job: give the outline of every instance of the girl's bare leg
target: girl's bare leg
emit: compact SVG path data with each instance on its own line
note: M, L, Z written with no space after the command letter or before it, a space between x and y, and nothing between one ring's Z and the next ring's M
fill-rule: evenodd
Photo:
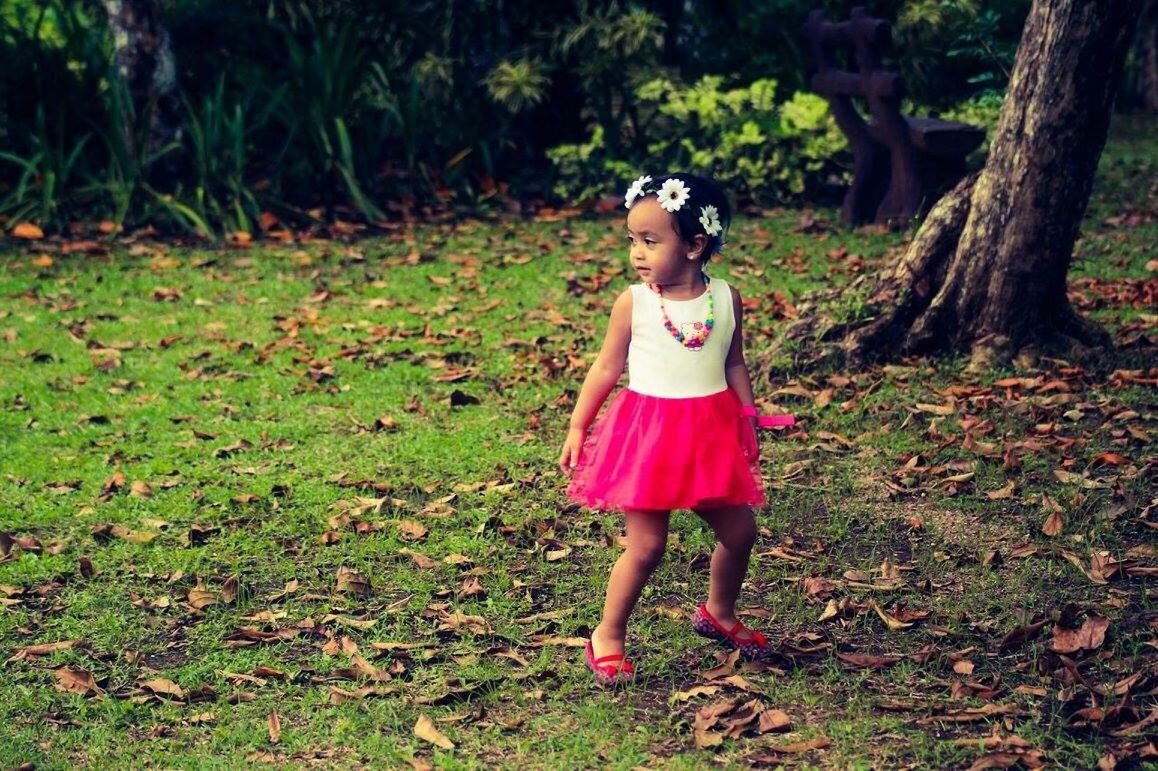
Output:
M711 557L709 595L706 605L709 613L726 629L732 628L738 621L735 614L736 602L749 565L750 554L758 533L753 512L747 505L707 510L697 510L697 514L713 528L718 542ZM751 635L745 629L741 634L741 638L746 639Z
M599 624L592 632L592 647L595 658L616 653L623 653L627 621L647 581L661 561L665 550L670 516L670 512L637 511L625 513L627 546L613 567L607 586L602 618Z

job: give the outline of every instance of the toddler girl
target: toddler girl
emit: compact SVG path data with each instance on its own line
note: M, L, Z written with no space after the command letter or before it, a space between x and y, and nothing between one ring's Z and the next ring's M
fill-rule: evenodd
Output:
M624 651L627 618L664 552L671 510L691 508L713 528L717 541L711 560L709 594L691 621L696 632L754 657L768 650L766 639L737 620L734 609L757 533L752 507L764 501L757 471L756 411L742 344L740 294L721 279L708 277L703 270L711 255L720 251L731 212L722 190L710 179L682 173L658 177L642 176L631 185L626 196L629 257L641 280L616 298L601 350L582 384L559 460L562 471L574 475L567 491L572 499L590 507L623 511L626 523L626 548L611 571L601 618L586 646L587 663L600 685L630 678L635 672ZM627 365L629 384L617 394L589 437L586 432Z

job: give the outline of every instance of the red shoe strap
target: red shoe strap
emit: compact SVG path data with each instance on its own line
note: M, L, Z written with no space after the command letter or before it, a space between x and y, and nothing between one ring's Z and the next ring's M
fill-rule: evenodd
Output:
M745 626L742 622L738 621L737 623L728 633L734 642L742 644L755 644L762 647L766 644L766 640L762 634ZM737 636L737 631L745 629L751 634L750 639L745 640Z
M701 608L706 618L722 633L728 636L734 643L745 644L755 644L762 647L766 644L766 640L762 634L745 626L742 621L738 621L730 630L725 630L721 624L714 617L707 608L705 603ZM737 632L743 629L747 629L752 635L750 639L746 640L737 638Z
M730 635L731 633L723 627L720 623L710 612L707 607L706 603L701 605L699 609L716 630L725 635Z

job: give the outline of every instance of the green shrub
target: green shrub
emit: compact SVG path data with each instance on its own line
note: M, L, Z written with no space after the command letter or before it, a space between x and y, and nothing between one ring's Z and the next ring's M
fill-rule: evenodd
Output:
M587 143L563 145L547 151L556 171L555 193L567 201L589 200L607 192L611 179L625 180L639 172L684 169L712 174L739 198L762 204L789 202L823 195L835 185L843 185L848 177L849 160L846 141L829 112L824 98L800 91L778 104L775 80L760 79L747 86L724 90L722 77L709 75L684 88L664 78L646 82L636 90L637 107L645 117L642 124L647 155L642 158L618 157L609 151L602 127L596 127Z
M284 89L268 95L254 88L233 101L226 94L225 76L219 75L216 87L196 103L186 102L186 152L192 163L188 190L181 190L180 197L187 200L202 222L219 224L228 232L253 232L259 222L262 208L258 198L258 185L252 174L258 167L255 161L254 135L265 128L278 108Z
M608 181L615 179L626 179L633 174L634 165L624 160L612 157L604 141L604 129L596 124L588 141L580 144L565 144L547 150L547 157L555 167L556 179L552 192L566 203L589 202L608 194Z
M23 155L10 152L0 152L0 170L6 163L17 170L10 189L0 196L0 215L14 222L26 221L49 222L57 220L67 213L78 174L77 166L91 135L85 134L74 140L66 139L61 131L50 132L47 126L44 109L37 109L35 129L28 137L32 145L27 154Z
M798 30L811 7L824 6L834 20L846 16L833 1L779 0L738 6L591 0L550 4L513 0L500 5L413 0L403 5L363 0L187 0L162 3L186 110L182 140L144 154L136 136L152 108L128 100L115 69L105 6L97 0L6 0L0 8L0 153L0 226L27 218L57 232L70 223L110 219L133 226L149 224L211 234L251 229L266 210L289 224L310 221L321 206L332 216L372 219L425 208L497 206L505 193L529 199L554 194L568 202L597 198L644 169L687 168L714 173L742 199L762 204L830 200L848 178L848 152L821 98L802 92L811 60ZM915 100L941 111L980 86L1001 88L1027 0L994 10L975 0L886 0L874 10L896 22L895 66L905 75ZM1000 100L993 95L977 98L945 114L989 127ZM137 127L117 124L137 112ZM732 72L732 81L704 72Z

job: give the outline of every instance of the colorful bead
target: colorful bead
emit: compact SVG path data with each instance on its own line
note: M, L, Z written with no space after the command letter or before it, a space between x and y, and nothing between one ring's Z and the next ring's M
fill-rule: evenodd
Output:
M701 350L705 344L714 326L714 299L710 287L710 279L704 274L704 280L707 287L708 303L706 318L703 322L697 321L693 323L694 334L686 335L676 327L667 314L663 303L662 286L654 285L655 290L659 298L660 307L664 322L664 326L677 342L689 350L696 351Z

